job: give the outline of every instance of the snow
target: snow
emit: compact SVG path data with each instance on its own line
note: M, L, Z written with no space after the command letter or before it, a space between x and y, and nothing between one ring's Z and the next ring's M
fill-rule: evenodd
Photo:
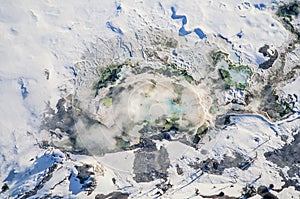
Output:
M125 152L121 152L110 154L106 154L105 156L101 157L99 157L99 161L104 163L104 166L113 170L120 172L128 173L132 173L132 169L133 165L134 156L133 152L129 152L123 151Z
M134 150L108 154L98 158L97 153L87 147L96 156L74 155L55 149L47 149L40 147L40 141L51 137L39 129L47 104L55 110L55 105L59 99L75 93L75 79L83 73L73 65L83 60L82 56L98 40L108 41L117 36L130 38L140 30L156 29L180 38L181 46L174 51L181 57L180 47L189 46L193 48L202 42L208 44L220 40L220 48L228 51L235 60L254 67L263 61L258 49L265 44L273 45L277 49L285 45L290 37L289 33L274 16L275 1L224 1L220 0L200 2L196 0L184 1L112 1L36 1L31 0L17 1L2 0L0 8L0 94L0 151L0 181L8 183L10 190L0 194L1 198L11 196L16 197L19 193L32 190L54 163L59 165L53 176L37 193L36 197L50 193L72 198L94 198L97 193L107 194L117 190L131 193L133 198L152 198L158 190L155 186L160 180L148 183L136 183L133 179ZM258 114L236 114L231 117L235 125L219 130L213 130L210 136L206 137L198 150L177 141L162 141L157 144L165 147L168 151L171 162L168 178L174 186L165 193L164 198L192 198L196 188L204 195L218 194L221 190L231 196L240 196L241 188L261 174L261 178L254 185L266 185L272 183L279 189L282 185L277 165L267 161L264 156L265 152L280 148L284 145L279 135L287 135L290 143L293 139L291 135L292 130L299 132L300 77L280 88L286 94L297 95L296 107L298 112L286 120L275 123L270 122ZM244 171L236 168L226 169L224 175L205 174L201 176L199 172L188 166L189 162L199 158L211 158L220 159L226 154L231 156L233 152L238 152L247 157L253 157L257 154L257 159L249 169ZM88 196L82 191L73 166L82 163L90 164L100 168L97 177L97 186L93 194ZM299 197L299 192L290 187L277 194L279 198ZM110 140L105 141L84 137L84 143L92 142L101 143L110 147L114 145ZM176 172L176 163L184 169L184 175L180 176ZM97 134L96 130L91 128L86 134ZM112 177L117 179L116 185L112 183ZM202 47L202 53L208 47Z

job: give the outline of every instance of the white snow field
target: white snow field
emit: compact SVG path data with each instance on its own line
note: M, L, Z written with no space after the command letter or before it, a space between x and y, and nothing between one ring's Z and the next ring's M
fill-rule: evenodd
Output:
M299 75L300 41L299 21L300 3L296 1L258 0L239 1L213 0L165 1L119 0L60 1L56 0L32 1L0 0L0 187L0 198L188 198L300 198L300 79Z

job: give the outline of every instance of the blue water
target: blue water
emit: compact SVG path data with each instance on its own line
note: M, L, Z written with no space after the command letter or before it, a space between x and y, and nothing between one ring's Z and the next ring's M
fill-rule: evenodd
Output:
M225 40L227 43L232 44L232 42L226 37L221 34L218 34L218 38L219 37Z
M189 34L193 32L191 31L189 31L185 30L184 26L182 26L179 30L179 36L184 36Z
M257 9L262 10L266 9L266 5L262 3L258 4L254 4L254 7Z
M118 10L116 11L121 11L122 8L121 5L117 5L116 9Z
M25 99L29 94L30 93L26 90L28 89L26 88L24 83L22 79L19 79L18 82L19 86L20 84L22 98Z
M206 34L199 28L195 28L194 31L189 31L185 29L185 25L186 25L188 21L186 16L184 15L177 15L176 12L175 8L172 5L171 9L172 13L171 18L175 20L177 19L181 19L182 23L182 25L180 29L179 30L179 36L185 36L191 34L193 32L195 32L198 36L200 39L204 39L206 36Z
M169 99L165 101L167 102L166 103L171 110L171 113L175 114L182 115L182 109L180 105L179 104L175 104L173 100L174 99Z
M173 49L172 53L175 57L176 56L178 55L176 51L174 50Z
M198 36L200 39L204 39L206 36L206 34L199 28L195 28L194 31Z
M106 22L106 24L107 28L111 29L113 32L123 35L123 31L119 28L112 25L111 22L107 21L109 22Z
M185 15L177 15L174 7L171 7L172 14L171 17L173 19L182 19L182 25L186 25L187 23L187 19Z
M74 77L77 77L78 73L76 72L74 67L72 66L67 66L66 68L70 70Z
M242 31L241 30L238 34L237 32L237 36L240 38L242 38L243 34L244 35Z
M134 57L133 56L132 46L131 43L127 44L124 42L122 38L119 38L120 46L122 48L128 52L130 57Z
M164 11L163 5L159 2L159 5L160 9Z

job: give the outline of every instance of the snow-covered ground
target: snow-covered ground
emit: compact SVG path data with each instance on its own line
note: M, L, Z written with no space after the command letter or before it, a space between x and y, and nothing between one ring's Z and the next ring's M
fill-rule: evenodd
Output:
M0 198L93 198L112 193L117 197L142 198L193 198L217 195L222 191L228 196L239 198L247 184L256 187L273 184L274 188L271 192L279 198L296 198L300 196L299 161L296 155L294 161L284 159L282 154L287 155L297 149L297 138L300 126L300 109L299 46L290 52L286 50L295 37L285 26L276 14L278 7L283 4L273 0L227 1L223 0L207 1L176 1L172 0L160 1L107 1L70 1L36 1L30 0L20 1L0 0L0 7L0 133L0 179L2 188ZM53 135L52 129L42 128L45 118L51 118L60 110L56 103L62 98L67 99L73 96L82 97L90 96L88 89L95 76L95 66L112 62L123 62L127 60L139 62L140 66L162 64L164 56L186 69L211 94L202 98L218 102L214 105L226 104L225 98L244 98L243 92L256 92L263 89L268 81L273 84L280 98L294 104L292 113L274 122L258 111L262 103L256 97L244 111L230 113L227 124L215 125L216 117L228 113L228 105L217 107L211 112L210 127L208 132L195 147L178 140L154 140L155 149L149 153L140 148L99 155L70 152L68 144L52 145ZM219 74L210 61L210 53L216 50L228 53L232 63L249 66L255 74L249 81L250 89L240 92L232 89L233 94L219 89ZM144 182L137 181L137 154L145 154L155 158L154 164L150 166L164 170L164 163L168 164L167 176ZM144 57L144 52L149 53L156 35L166 35L177 40L179 44L172 50L168 49L160 50L153 61ZM278 58L271 69L263 70L257 66L269 59L258 51L265 44L270 45L280 53L287 54L285 64L281 70L282 59ZM279 156L273 155L267 156L268 152L279 151L286 146L292 146L291 149L279 152ZM288 72L295 71L291 78L284 79ZM65 136L64 132L56 129L55 133ZM284 164L273 162L276 158ZM211 86L216 80L218 87ZM286 188L286 179L291 180ZM276 76L281 81L276 82Z

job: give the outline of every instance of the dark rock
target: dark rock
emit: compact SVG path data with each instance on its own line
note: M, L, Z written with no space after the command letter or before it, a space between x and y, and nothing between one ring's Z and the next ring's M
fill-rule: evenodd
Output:
M219 165L219 163L217 162L213 162L213 169L217 170Z
M176 48L178 45L178 41L176 39L172 38L167 38L166 41L165 45L170 48Z
M269 59L266 61L260 64L259 63L259 68L266 69L267 69L273 66L273 64L276 60L278 57L278 52L275 48L275 52L274 50L273 54L270 54L270 47L267 45L265 45L259 49L259 52L263 54L264 57L268 57Z
M172 72L168 70L165 70L165 72L164 70L162 74L167 77L171 77L172 76Z
M218 115L216 118L215 126L218 128L222 128L222 127L232 124L232 123L230 119L230 115Z
M269 192L266 193L262 195L263 197L263 199L278 199L278 197L273 194Z
M269 188L263 185L261 186L259 186L257 190L257 193L260 195L267 193L269 190L267 189Z
M199 195L203 198L218 199L238 199L235 197L233 197L225 195L225 193L223 192L218 193L220 194L210 195L209 196L203 195Z
M238 168L242 170L247 170L251 165L251 159L250 161L246 160L246 161L241 162L238 164Z
M39 146L42 148L48 148L49 146L53 146L63 151L67 151L71 152L75 154L82 154L86 155L89 154L86 148L83 148L77 141L77 134L76 136L77 131L75 126L76 120L74 116L73 110L73 106L70 100L71 100L72 96L68 96L67 98L63 98L59 99L56 105L56 111L49 107L48 111L45 115L41 128L49 131L53 139L57 139L59 140L65 138L69 140L71 147L65 148L60 146L56 146L53 142L44 142ZM88 125L93 125L99 121L94 120L86 115L81 115L80 118ZM60 133L56 133L55 129L60 129Z
M242 197L239 198L250 198L256 195L257 194L256 189L253 185L251 185L247 184L243 189Z
M290 168L287 172L287 174L291 177L299 176L300 167L296 166L296 165L300 163L300 160L298 159L294 161L297 163L291 167Z
M164 193L173 186L173 185L169 183L163 182L164 183L156 184L156 187L162 191Z
M41 199L50 199L48 198L55 199L60 199L65 198L63 196L48 194L45 195L41 197L38 198Z
M114 103L116 103L115 101L119 100L120 96L121 93L126 90L126 88L121 86L116 86L114 87L110 87L109 89L109 93L108 91L107 97L109 97L113 99Z
M86 191L87 191L88 195L92 193L96 187L96 181L94 177L95 173L93 171L89 171L93 169L94 168L90 165L85 164L82 166L75 166L75 167L78 172L77 176L76 176L79 180L82 185L82 189Z
M277 149L273 151L267 152L264 155L268 161L270 161L282 168L286 167L286 166L290 168L287 172L288 176L287 179L284 174L281 174L286 184L282 187L294 186L296 190L300 190L300 186L298 180L293 179L295 176L300 177L298 163L299 165L300 155L299 151L300 145L300 135L299 133L294 136L294 141L293 141L289 144L285 144L281 149Z
M145 151L149 152L151 151L155 151L157 150L155 142L154 143L151 139L147 138L141 138L139 143L135 145L135 148L141 148Z
M280 100L278 95L275 91L271 85L267 85L262 89L261 94L262 101L261 106L262 107L263 107L261 111L267 113L269 117L275 120L278 120L285 116L292 113L293 111L289 104L288 104L282 100Z
M156 135L154 135L150 137L152 140L158 140L162 141L163 140L171 140L171 134L170 136L169 132L163 132L161 133L160 133Z
M148 182L152 181L156 179L167 179L167 169L169 168L170 162L167 151L164 147L161 147L160 150L150 151L146 151L148 150L141 149L135 153L134 167L133 168L135 176L134 175L134 180L137 182Z
M139 131L139 133L146 136L147 135L153 134L157 132L159 132L163 129L161 128L148 125L144 125Z
M126 199L128 198L130 194L128 193L117 192L113 192L106 195L102 194L97 194L95 197L95 199Z
M96 91L96 95L98 94L98 90L102 88L106 87L111 84L114 84L119 78L119 73L120 73L123 66L124 65L121 64L117 65L111 65L101 71L101 74L98 81L94 86L94 88Z
M56 110L57 108L56 114L54 110L49 110L49 114L52 116L49 118L44 118L43 125L42 123L42 128L46 129L47 130L51 130L53 131L58 128L59 129L63 132L73 132L69 130L71 130L74 128L75 122L73 115L73 111L72 107L66 99L63 98L59 99L56 105Z
M279 7L277 14L278 16L283 17L288 17L292 18L290 17L295 16L297 17L299 14L299 3L295 2L292 3L288 4L286 4L284 5Z
M246 105L250 104L250 103L254 97L254 95L250 93L247 93L245 96L245 100L244 100L246 104Z
M246 170L247 169L251 166L251 162L254 161L250 158L249 160L244 158L241 154L237 153L234 153L235 157L230 157L225 155L221 161L220 162L214 159L211 159L209 158L205 160L198 162L194 162L187 164L191 167L195 169L200 169L204 172L218 175L222 175L223 171L227 168L232 168L236 167L242 170Z
M178 175L182 175L183 173L183 169L180 167L179 167L178 163L176 166L176 170Z
M278 199L278 197L273 194L269 192L269 187L267 187L263 185L261 186L259 186L257 190L257 192L261 197L262 195L263 199Z
M197 133L194 137L192 142L195 144L198 144L201 138L200 137Z
M1 189L1 191L2 193L7 191L8 189L9 191L9 188L7 184L5 183L4 183Z
M295 166L296 166L297 162L298 164L297 160L300 160L300 155L299 151L300 145L300 135L299 133L294 136L294 141L293 141L289 144L284 145L281 149L277 149L273 151L267 152L264 154L267 160L268 160L283 168L283 167L287 166L291 168ZM289 176L292 177L294 176Z
M78 172L77 177L80 181L81 185L82 184L91 176L95 174L94 172L90 171L89 170L93 167L90 165L85 164L82 166L75 166L75 167Z

